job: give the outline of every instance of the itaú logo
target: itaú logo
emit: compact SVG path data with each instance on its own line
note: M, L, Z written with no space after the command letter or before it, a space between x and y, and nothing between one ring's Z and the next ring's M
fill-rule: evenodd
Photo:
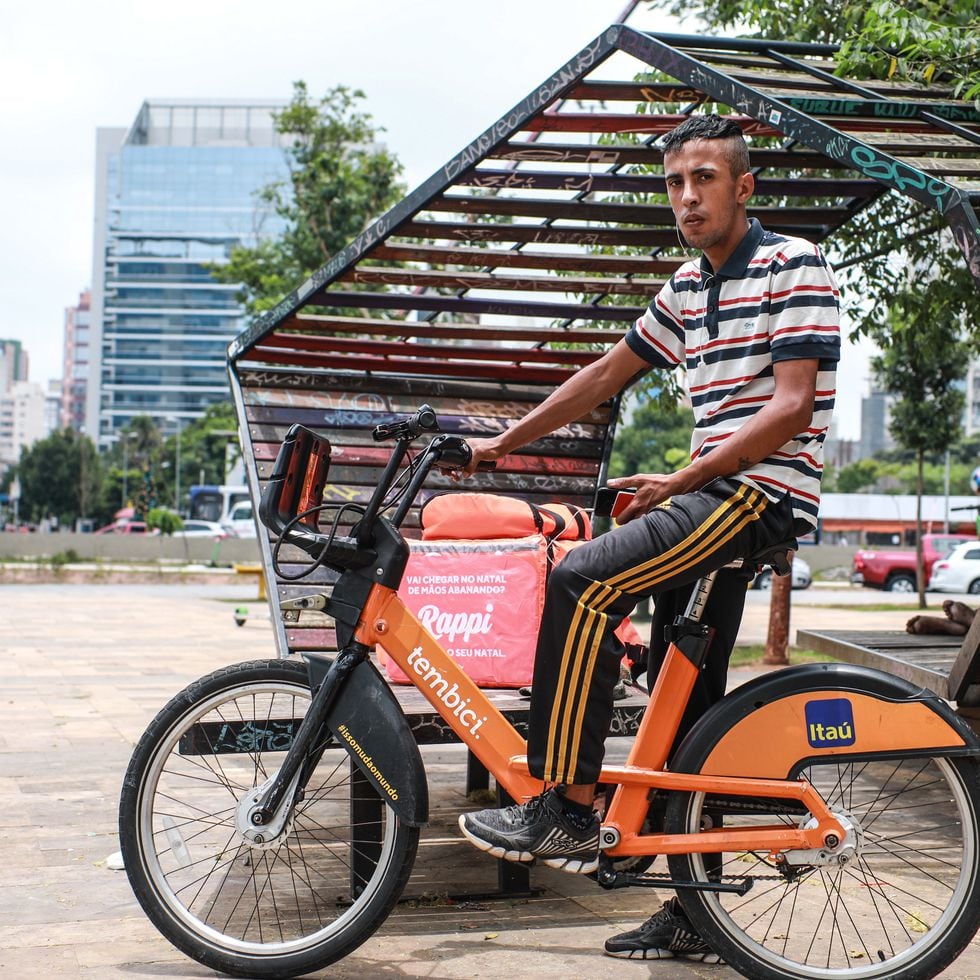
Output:
M416 615L428 631L437 639L447 638L450 643L455 642L458 636L466 643L474 636L486 635L491 631L493 604L487 603L485 612L444 612L437 606L431 603L421 607Z

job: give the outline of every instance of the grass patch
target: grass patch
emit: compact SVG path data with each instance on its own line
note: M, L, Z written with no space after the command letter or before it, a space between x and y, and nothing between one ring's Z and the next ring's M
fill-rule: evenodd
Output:
M736 646L733 651L730 662L730 666L737 667L761 665L765 654L765 644L754 644L754 645ZM790 665L818 662L836 662L835 658L812 650L789 647L787 654Z

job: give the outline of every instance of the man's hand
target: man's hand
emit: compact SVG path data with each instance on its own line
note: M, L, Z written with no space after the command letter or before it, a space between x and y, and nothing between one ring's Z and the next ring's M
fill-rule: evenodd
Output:
M624 524L643 515L670 497L689 490L682 470L672 474L641 474L608 480L607 485L616 489L636 489L632 502L616 517L617 523Z
M471 449L473 454L469 464L461 471L455 471L449 474L454 479L459 479L473 474L480 463L486 461L495 461L506 455L506 451L500 448L496 438L488 439L468 439L467 442Z

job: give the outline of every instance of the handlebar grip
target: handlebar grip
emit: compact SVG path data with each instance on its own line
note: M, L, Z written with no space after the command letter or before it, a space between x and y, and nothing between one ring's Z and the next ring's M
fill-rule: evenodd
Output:
M477 466L477 472L491 472L495 470L497 466L497 462L492 460L486 460L480 462Z

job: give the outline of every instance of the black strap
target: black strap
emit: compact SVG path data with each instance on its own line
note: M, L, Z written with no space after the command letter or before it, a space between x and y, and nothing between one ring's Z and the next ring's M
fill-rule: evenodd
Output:
M546 536L549 543L559 539L567 526L565 521L557 512L545 507L539 507L540 513L547 514L555 523L555 529L551 534ZM539 527L539 531L542 531L543 523Z

